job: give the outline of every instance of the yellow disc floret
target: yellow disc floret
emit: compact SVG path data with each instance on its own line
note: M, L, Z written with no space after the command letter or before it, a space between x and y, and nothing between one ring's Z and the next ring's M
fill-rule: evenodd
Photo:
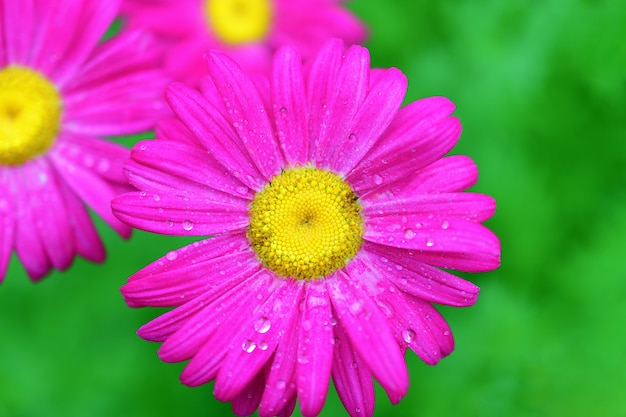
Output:
M17 66L8 66L0 70L0 165L19 165L35 157L45 153L53 143L59 131L61 118L62 104L61 98L57 89L49 80L37 72L28 68Z
M272 17L272 9L271 0L207 0L205 3L205 10L208 20L210 26L218 38L219 38L225 43L233 45L255 42L263 39L267 34L269 30Z
M358 251L362 243L363 222L357 197L347 183L334 173L310 167L300 167L286 170L272 179L264 188L256 194L250 208L250 222L248 237L253 248L264 265L280 276L301 279L320 278L344 266Z

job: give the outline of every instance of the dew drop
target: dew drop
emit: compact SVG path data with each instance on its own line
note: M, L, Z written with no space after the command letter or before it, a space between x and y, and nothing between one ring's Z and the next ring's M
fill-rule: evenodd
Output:
M444 230L449 228L449 222L447 220L443 220L441 224L442 229L444 229Z
M173 260L177 259L178 255L177 251L171 251L167 253L165 257L167 257L165 258L171 261L175 261Z
M260 334L264 334L268 332L271 327L271 321L266 317L260 317L254 325L255 330Z
M408 240L409 240L413 239L416 235L416 233L411 229L406 229L404 232L404 237Z
M357 136L353 133L352 133L348 135L348 139L349 141L353 141L356 140Z
M169 220L166 220L166 223L168 227L173 227L173 221Z
M187 231L191 231L192 230L194 226L192 222L189 220L184 220L182 224L183 229Z
M374 183L377 185L381 185L383 182L383 178L379 175L377 174L373 176Z
M239 194L246 195L248 191L248 188L244 186L240 186L236 187L236 190Z
M280 111L281 114L285 114L287 113L287 109L285 107L281 107L279 111Z
M242 349L246 352L249 353L253 352L256 348L256 343L251 340L248 339L244 341L242 345Z
M286 388L286 381L281 379L277 381L276 386L277 388L281 390Z
M402 337L405 342L410 344L415 338L416 334L414 333L416 332L411 329L404 329L402 332Z
M263 351L267 350L269 346L267 342L263 340L258 343L259 350Z
M426 241L426 246L429 247L433 247L434 245L434 240L433 242L432 238L428 237Z
M160 196L155 194L153 197L154 201L158 202L161 199Z

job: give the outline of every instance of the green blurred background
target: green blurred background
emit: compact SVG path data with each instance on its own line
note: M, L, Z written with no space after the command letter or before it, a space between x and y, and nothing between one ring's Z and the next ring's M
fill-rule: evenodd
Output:
M378 390L375 416L626 416L626 338L624 331L626 320L626 170L626 3L622 0L438 0L359 0L349 5L371 28L370 49L374 66L399 66L409 77L408 101L431 95L445 95L454 101L465 131L454 153L467 154L477 162L481 176L474 190L496 196L498 212L488 223L502 241L502 267L495 272L470 276L482 289L477 305L465 309L441 308L456 336L456 351L434 368L424 365L413 353L406 354L412 382L408 394L398 406L392 406L382 391ZM141 325L162 312L156 309L129 309L118 291L129 275L168 251L191 241L136 232L127 243L97 221L108 249L108 261L102 267L79 260L65 273L54 272L40 284L31 285L15 257L0 291L0 416L133 417L230 415L230 406L212 398L212 384L192 389L179 384L178 376L184 364L164 364L155 356L158 345L141 340L134 332ZM333 388L321 416L346 415Z

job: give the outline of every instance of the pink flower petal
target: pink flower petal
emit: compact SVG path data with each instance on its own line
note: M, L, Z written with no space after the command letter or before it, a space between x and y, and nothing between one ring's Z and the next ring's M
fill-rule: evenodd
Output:
M419 170L436 161L449 151L456 143L461 133L461 124L454 116L432 122L430 121L421 124L417 121L406 118L404 123L390 128L392 133L387 135L393 136L393 140L405 146L389 154L378 156L367 155L361 163L347 178L354 190L362 196L378 188L385 190L396 181L408 178L413 178Z
M341 323L337 322L335 326L334 331L335 336L333 357L332 376L336 390L349 415L353 417L373 416L375 399L374 387L372 374L368 367L358 353Z
M62 160L69 161L74 165L88 171L92 171L107 181L125 185L129 183L124 175L123 170L123 165L129 156L129 150L117 144L96 138L90 135L69 133L65 132L62 140L57 141L54 147L50 150L49 154L53 159L58 157Z
M249 222L247 204L236 204L228 198L226 202L195 199L193 194L191 199L170 194L159 194L143 192L132 192L119 195L111 202L111 206L118 219L131 226L143 230L170 235L202 236L241 231L247 227Z
M289 316L289 321L285 321L284 331L276 349L274 355L266 380L266 387L261 402L259 412L259 416L264 417L271 417L276 415L289 404L290 400L296 396L296 385L295 380L296 374L298 337L301 324L301 313L297 307ZM304 285L301 285L293 298L294 305L299 307L304 297Z
M259 405L265 385L264 376L264 372L262 369L256 376L232 401L232 406L233 414L237 416L248 416L253 414Z
M178 142L186 145L197 146L202 146L198 140L193 134L178 118L172 117L165 117L160 119L155 129L155 135L158 140L163 140L170 141L174 143Z
M465 190L474 185L478 177L478 173L476 165L469 157L461 155L456 155L440 159L412 176L404 178L393 185L394 191L402 194L411 193L445 193L456 192Z
M336 75L340 69L343 61L342 57L344 50L343 42L338 39L331 39L324 45L315 57L307 74L306 85L308 111L310 115L309 126L309 151L310 159L314 160L318 154L318 148L325 146L320 141L320 134L322 127L326 122L330 115L328 105L333 99L333 94L336 94Z
M326 280L333 304L334 310L337 315L357 352L363 359L373 374L390 396L402 397L408 389L408 373L399 347L394 338L386 319L367 293L363 290L358 282L339 269L332 278Z
M244 144L254 163L267 181L280 172L281 167L285 165L283 156L273 135L273 130L263 103L253 83L242 72L235 62L223 53L214 50L208 55L209 71L218 90L225 104L229 109L230 120L241 140Z
M304 417L319 415L325 402L331 372L333 349L332 318L331 305L325 285L322 280L311 280L307 286L306 296L303 306L302 318L298 348L298 361L296 371L297 375L297 388L301 411Z
M436 218L421 214L388 214L383 217L369 217L366 222L363 238L368 241L388 246L413 250L417 259L432 265L448 269L455 269L470 272L482 272L492 270L498 267L500 263L500 246L497 238L488 228L473 222L453 217L446 219Z
M13 199L13 193L11 189L13 188L11 174L9 170L0 170L0 229L2 232L0 235L0 284L3 281L13 248L14 240L14 232L16 227L15 222L15 211Z
M407 79L399 70L392 68L385 71L373 88L371 89L352 120L349 124L345 126L346 130L335 139L341 144L332 157L331 166L336 172L348 173L357 165L379 138L395 117L405 96L407 85Z
M122 287L123 293L126 300L132 302L134 306L144 305L157 306L179 306L221 285L221 281L232 280L253 272L260 266L253 252L248 250L234 253L232 249L218 251L208 260L204 254L193 253L194 244L187 247L177 251L172 251L156 262L170 263L179 257L187 260L185 264L164 271L160 273L146 275L142 278L131 280Z
M93 262L103 262L105 258L105 249L96 229L85 206L75 193L71 191L64 181L59 181L59 189L66 207L69 220L72 226L72 230L77 253L81 256Z
M312 131L310 138L314 145L314 152L312 159L317 167L324 168L331 168L332 164L331 158L344 142L348 140L353 119L358 112L367 96L369 88L369 53L367 49L356 45L349 48L342 58L341 66L338 73L328 73L327 63L334 63L331 57L337 53L342 44L337 43L326 53L330 55L329 59L321 59L313 64L309 81L309 88L321 88L310 83L316 81L316 71L325 72L327 77L335 78L330 82L322 80L322 86L326 85L330 90L324 92L328 95L314 98L322 100L314 104L322 106L311 110L311 125L321 126L317 137Z
M394 248L365 242L360 256L367 259L367 263L381 271L387 279L393 283L398 289L426 301L459 307L473 305L477 300L479 288L470 282L424 263L407 254L407 250Z
M81 167L77 165L71 160L67 159L60 153L50 153L50 160L52 164L72 190L108 224L118 233L125 238L129 238L131 231L130 227L119 221L113 214L111 210L111 200L117 195L117 191L97 173L97 168L92 171Z
M198 139L210 154L249 187L258 190L265 184L259 172L254 166L248 156L241 151L242 144L230 123L222 115L220 111L213 106L198 92L178 83L172 83L166 91L166 97L173 110L187 127Z
M249 320L250 316L258 305L264 302L275 288L275 278L262 270L258 277L251 278L255 285L247 289L244 297L236 304L232 304L232 300L222 303L222 311L217 320L210 323L204 323L204 327L215 330L208 338L188 364L181 375L181 381L185 384L191 386L197 386L205 383L217 377L217 373L229 351L235 348L244 350L246 341L236 338L240 333L242 328ZM187 325L173 336L186 331ZM231 298L237 299L236 295L230 294ZM163 344L162 349L168 344L169 340ZM205 333L204 328L201 333Z
M286 162L291 165L299 164L304 165L308 162L308 121L305 91L300 54L292 48L282 48L274 55L271 86L272 107L278 138L285 156Z
M227 170L209 155L199 150L197 146L191 146L185 143L159 139L142 141L136 144L133 149L131 155L132 160L126 164L127 176L131 183L138 189L149 192L173 194L177 196L198 199L210 199L234 205L248 205L253 196L250 189L237 179Z
M447 219L452 217L474 222L482 222L490 218L495 212L496 204L494 199L488 195L472 193L453 193L419 194L398 195L393 199L378 200L370 201L367 197L362 199L363 215L367 218L381 220L387 217L394 218L401 214L403 223L408 223L409 216L423 216L429 219L437 218L441 220L441 228L447 228Z
M222 401L230 401L238 395L241 391L265 365L273 354L283 335L292 315L299 307L299 296L302 284L290 279L282 280L276 279L269 295L265 302L259 305L248 319L246 323L231 340L228 352L222 364L215 383L214 392L215 397Z
M75 251L75 243L72 228L65 204L58 187L59 177L45 158L38 158L20 166L22 185L20 192L25 194L28 199L29 208L33 221L26 225L36 230L47 256L53 267L62 270L66 269L71 265Z
M39 22L37 18L39 14L34 0L25 0L23 1L10 1L2 2L2 9L0 25L0 32L2 32L4 37L1 50L6 54L6 62L11 63L27 65L31 60L30 56L32 52L39 27ZM44 8L45 13L48 8Z

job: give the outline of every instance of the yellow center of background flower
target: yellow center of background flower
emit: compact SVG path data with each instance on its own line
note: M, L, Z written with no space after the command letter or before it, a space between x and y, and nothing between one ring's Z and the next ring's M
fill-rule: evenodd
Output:
M274 178L255 196L250 209L251 218L248 235L253 248L264 265L280 276L301 279L321 278L344 266L355 255L361 246L363 230L363 222L357 197L348 184L334 173L309 167L303 167L286 170Z
M27 68L16 66L10 66L0 70L0 165L19 165L46 152L54 141L59 131L61 118L62 101L57 89L49 80L37 72Z
M269 30L270 24L272 17L272 9L270 0L207 0L205 3L205 10L210 26L218 37L225 43L235 45L258 41L264 38Z

